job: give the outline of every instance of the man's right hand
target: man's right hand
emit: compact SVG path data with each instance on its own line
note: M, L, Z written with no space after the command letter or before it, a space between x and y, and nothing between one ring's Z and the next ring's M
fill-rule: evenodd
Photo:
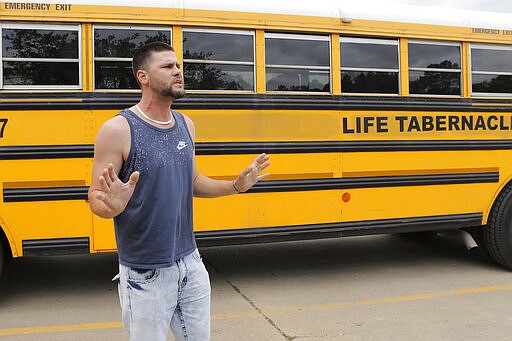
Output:
M125 208L133 193L139 178L139 172L132 173L128 181L124 183L120 180L114 170L114 166L110 163L107 168L105 168L99 178L101 189L96 189L94 194L97 199L104 203L109 212L109 216L114 217L121 213Z

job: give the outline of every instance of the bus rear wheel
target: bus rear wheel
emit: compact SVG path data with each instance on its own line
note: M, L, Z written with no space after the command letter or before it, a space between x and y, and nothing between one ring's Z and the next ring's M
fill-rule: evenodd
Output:
M4 264L4 246L0 237L0 276L1 276Z
M512 186L510 183L499 195L490 213L486 228L484 230L484 243L488 253L494 261L507 268L512 270Z

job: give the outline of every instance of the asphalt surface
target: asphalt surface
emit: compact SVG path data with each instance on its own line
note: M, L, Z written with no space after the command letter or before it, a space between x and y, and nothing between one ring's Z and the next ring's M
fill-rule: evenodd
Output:
M212 281L212 340L408 340L510 340L512 331L512 272L467 252L461 240L455 237L440 236L424 239L411 239L388 235L339 239L209 248L200 249ZM118 272L116 254L93 255L27 258L10 261L0 279L0 340L128 340L128 334L122 329L116 286L110 279Z

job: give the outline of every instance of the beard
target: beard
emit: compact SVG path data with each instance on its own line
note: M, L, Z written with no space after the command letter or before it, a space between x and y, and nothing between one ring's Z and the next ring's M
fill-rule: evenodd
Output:
M178 99L184 97L186 93L184 89L184 88L179 89L175 89L171 86L169 87L163 87L157 88L159 87L153 87L153 91L157 93L159 95L163 97L171 97L174 99Z
M185 95L186 94L184 89L183 88L178 90L174 89L172 87L170 88L159 91L159 94L165 97L171 97L175 99L178 99L184 97Z
M174 99L178 99L184 97L186 93L184 89L181 89L177 90L171 89L170 94Z

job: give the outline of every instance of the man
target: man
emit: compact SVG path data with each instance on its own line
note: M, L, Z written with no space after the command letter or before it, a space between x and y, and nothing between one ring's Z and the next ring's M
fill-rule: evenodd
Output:
M187 117L170 109L171 103L185 95L183 77L179 63L172 47L164 43L154 42L139 48L133 56L133 72L142 90L142 98L138 104L121 112L102 126L98 133L95 144L94 161L89 197L91 210L99 216L114 219L120 267L119 275L119 293L124 324L132 340L166 340L170 326L177 340L210 340L210 285L208 275L197 250L192 228L192 196L217 197L247 191L259 180L265 178L269 174L259 175L269 164L267 155L261 154L233 181L215 180L198 173L194 156L195 128L193 122Z

